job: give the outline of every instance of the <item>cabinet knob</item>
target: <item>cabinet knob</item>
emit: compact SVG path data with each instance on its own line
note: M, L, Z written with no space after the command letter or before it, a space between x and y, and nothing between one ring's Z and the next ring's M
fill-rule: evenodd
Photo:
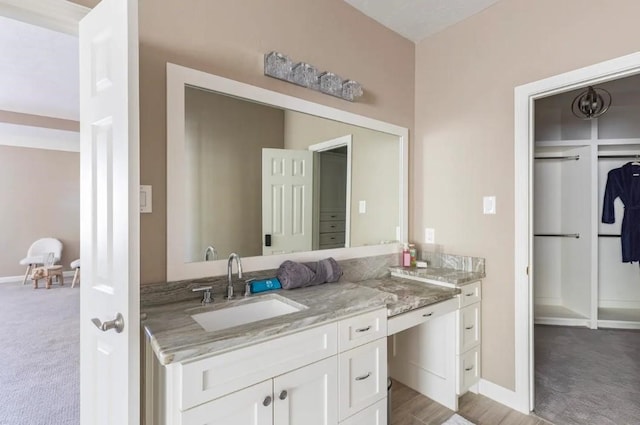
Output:
M474 325L469 325L471 326L465 327L465 330L470 330L474 328Z
M279 398L280 400L284 400L286 399L288 394L286 390L282 390L280 394L279 393Z
M473 365L470 366L466 368L465 367L465 371L468 371L466 372L473 370Z
M355 329L357 330L355 331L359 333L363 332L366 332L371 329L371 326L370 325L364 328Z
M271 396L266 396L263 402L263 405L266 407L270 405L272 401L272 397Z
M426 317L431 317L433 314L433 312L431 312L429 313L424 314L421 316Z

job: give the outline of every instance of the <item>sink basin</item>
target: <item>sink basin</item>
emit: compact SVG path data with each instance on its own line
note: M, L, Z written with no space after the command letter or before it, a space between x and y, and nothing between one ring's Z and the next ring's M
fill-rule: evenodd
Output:
M284 301L275 297L256 300L249 300L240 304L202 313L195 314L191 316L205 331L212 332L218 331L254 322L288 314L300 311L307 307L288 300Z

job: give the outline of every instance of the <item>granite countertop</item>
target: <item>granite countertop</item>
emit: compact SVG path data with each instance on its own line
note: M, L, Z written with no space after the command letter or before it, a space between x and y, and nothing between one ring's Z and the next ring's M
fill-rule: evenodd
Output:
M384 278L367 280L357 283L362 286L395 295L395 300L387 302L387 314L389 318L416 309L450 299L462 291L457 288L451 288L443 286L396 277L389 276Z
M143 309L147 315L143 325L152 347L161 364L165 365L242 347L298 331L305 328L330 322L386 306L388 316L391 317L417 308L447 300L460 293L458 289L393 277L361 281L357 283L339 282L292 290L276 290L229 302L219 297L207 307L193 301L167 304ZM191 318L191 315L271 297L309 307L298 312L214 332L207 332Z
M331 322L346 317L374 310L398 299L395 295L368 287L348 282L339 282L292 290L278 290L230 301L217 297L214 302L206 306L194 301L167 304L144 309L147 318L142 322L153 349L160 363L164 365L191 359L208 354L219 353L286 335L309 327ZM192 319L191 315L253 301L269 297L300 304L309 308L293 313L214 332L208 332Z
M486 277L484 271L464 271L450 268L436 267L419 268L413 267L402 267L398 266L389 268L392 275L405 277L408 279L414 279L424 281L434 281L445 286L454 287L460 287Z

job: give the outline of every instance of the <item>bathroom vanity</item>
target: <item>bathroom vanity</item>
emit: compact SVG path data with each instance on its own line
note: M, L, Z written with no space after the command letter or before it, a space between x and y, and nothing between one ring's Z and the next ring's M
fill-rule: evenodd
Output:
M226 425L243 424L315 424L382 425L387 423L387 376L393 377L455 411L458 397L476 383L479 377L480 345L480 281L454 283L449 286L390 276L353 283L342 282L288 291L282 290L235 301L221 300L203 308L193 301L146 308L147 318L143 323L146 335L145 354L146 424L205 424L214 419ZM209 333L193 319L192 315L258 302L267 298L305 307L296 312Z

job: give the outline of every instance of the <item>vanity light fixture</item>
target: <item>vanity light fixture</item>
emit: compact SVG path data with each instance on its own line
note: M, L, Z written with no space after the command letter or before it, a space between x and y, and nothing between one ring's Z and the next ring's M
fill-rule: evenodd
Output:
M358 97L363 95L362 86L354 80L344 79L334 73L326 71L322 72L312 65L304 62L294 63L288 56L274 51L269 53L265 54L264 63L264 74L268 76L292 83L350 101L354 101Z
M588 120L599 117L607 111L611 104L611 96L609 92L601 88L596 88L589 86L586 90L577 95L574 99L571 106L572 113L578 118L584 120Z

